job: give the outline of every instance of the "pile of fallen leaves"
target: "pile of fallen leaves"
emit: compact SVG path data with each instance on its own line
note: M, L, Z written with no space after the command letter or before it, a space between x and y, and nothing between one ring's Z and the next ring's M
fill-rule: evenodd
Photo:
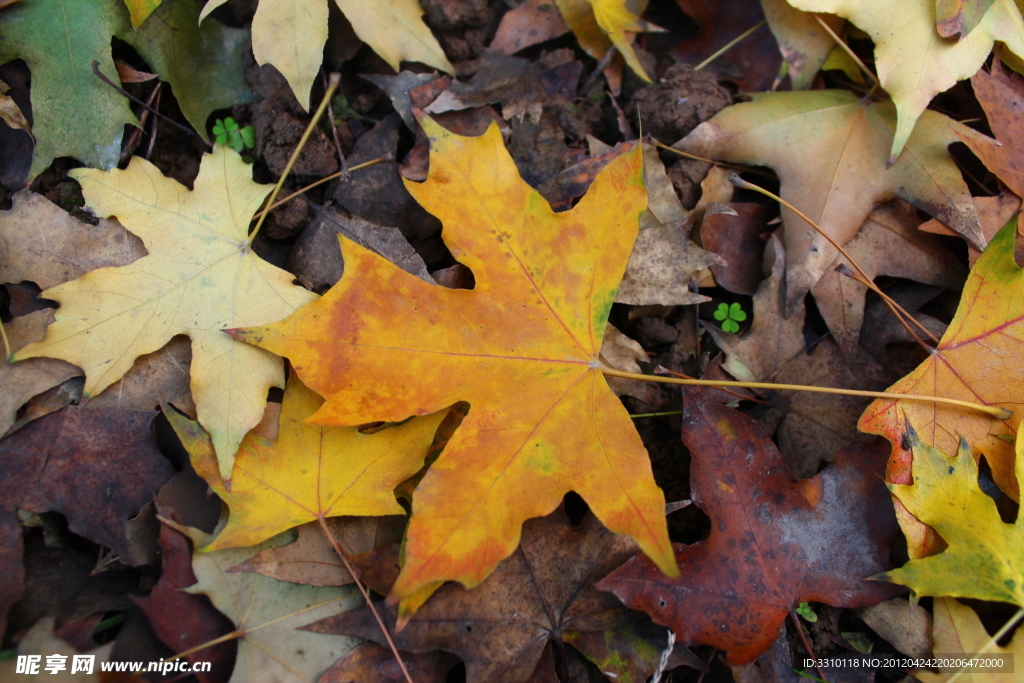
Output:
M1024 188L1024 17L1014 0L208 0L0 0L0 308L5 356L0 372L0 672L4 680L383 683L784 681L1019 680L1019 675L867 664L863 655L1023 654L1024 532L1016 517L1023 472L1024 227L1017 220ZM71 655L95 654L95 670L72 673Z

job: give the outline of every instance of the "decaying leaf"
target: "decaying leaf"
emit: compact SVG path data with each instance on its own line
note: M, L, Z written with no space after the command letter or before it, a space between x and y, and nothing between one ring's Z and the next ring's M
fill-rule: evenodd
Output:
M277 440L247 434L238 450L230 491L221 483L211 440L196 423L170 411L165 414L188 450L193 466L231 510L227 525L204 550L212 550L255 545L288 529L310 522L343 515L375 516L405 514L392 493L396 486L420 469L435 432L446 410L371 434L361 434L356 427L327 428L305 424L324 402L293 375L284 394Z
M430 285L342 237L346 274L323 298L274 326L233 331L235 337L288 356L300 378L328 400L310 422L351 425L428 414L463 400L471 405L468 415L416 490L402 573L391 595L399 600L436 581L457 580L467 587L478 585L516 547L523 521L551 512L569 489L580 493L609 530L630 536L668 572L674 573L664 514L664 497L652 479L650 461L621 403L607 387L597 361L606 322L646 202L639 149L619 157L603 170L574 209L556 214L539 194L522 181L494 123L481 138L460 137L427 118L420 120L431 141L430 174L425 184L405 183L410 192L445 225L443 237L456 259L474 271L474 290L452 290Z
M642 374L638 361L649 361L648 354L639 343L625 335L609 323L606 329L600 352L600 356L603 362L613 368L624 371ZM655 403L658 391L649 383L631 379L608 377L606 381L610 389L618 396L628 395L650 404Z
M161 570L160 578L149 595L143 598L132 596L132 600L143 612L160 640L175 653L193 649L230 632L234 625L216 610L205 596L191 594L183 590L197 582L192 569L192 554L187 537L163 523L160 530ZM211 647L194 651L186 657L190 662L207 661L212 663L211 671L207 673L197 672L196 677L203 683L213 680L223 680L223 668L233 662L236 648L232 640Z
M876 205L898 196L933 215L978 246L986 243L962 175L945 148L960 139L952 132L979 135L936 112L924 112L907 144L909 152L887 169L886 152L894 134L895 110L891 103L873 103L845 91L822 90L755 94L752 101L727 108L674 145L683 151L707 157L771 166L780 176L782 197L806 214L842 246L853 238ZM784 206L781 211L786 230L787 276L789 314L834 262L837 252L826 239Z
M391 650L372 642L366 642L356 647L327 671L320 679L318 683L387 683L403 681L404 676ZM438 651L420 655L402 652L402 660L414 683L444 683L447 679L448 673L458 662L457 658L447 653Z
M864 270L872 282L879 274L905 278L958 291L967 275L964 267L942 241L917 229L920 222L914 208L900 199L873 210L860 230L844 247ZM838 255L812 289L815 301L835 340L846 354L853 354L860 338L867 286L835 270L843 266L854 272L845 257Z
M5 580L0 587L0 631L5 626L7 610L22 591L22 537L17 515L19 508L34 512L57 511L66 517L72 531L116 552L129 565L135 560L126 532L126 522L138 512L173 474L172 466L160 453L149 427L156 413L147 411L92 410L73 406L30 423L0 443L0 500L3 506L0 518L0 563Z
M383 615L398 649L422 654L439 649L458 655L465 663L467 682L515 683L529 678L550 639L559 640L572 631L597 632L602 645L605 634L630 619L628 613L613 597L594 588L593 584L637 550L630 539L610 533L590 514L575 528L560 509L546 517L524 523L520 548L501 562L490 577L470 592L452 583L440 588L401 629L395 634L396 608L387 609ZM353 634L386 645L386 640L367 607L326 619L306 627L319 633ZM647 657L604 664L617 680L644 681L658 663L650 658L652 652L660 653L656 642L665 636L658 628L651 636L655 642L646 641ZM575 639L586 655L587 639Z
M1024 20L1013 0L994 0L983 13L974 29L956 41L944 38L937 29L936 0L901 0L895 3L884 0L790 0L793 7L810 12L828 12L845 18L869 35L874 42L876 66L881 85L892 97L899 116L888 159L893 163L911 139L917 122L934 96L952 87L956 82L973 76L986 60L996 41L1000 41L1016 55L1024 55Z
M1021 198L1009 192L1005 191L996 197L973 197L984 235L987 241L991 241L1003 226L1021 210ZM955 232L936 219L932 219L917 227L921 231L942 235L957 236ZM969 265L973 267L982 252L972 245L968 244Z
M256 554L285 542L289 536L283 534L254 547L235 548L211 552L196 552L193 557L193 570L199 582L187 589L191 593L207 595L217 609L235 624L238 653L230 683L245 683L258 680L315 683L330 666L359 643L356 639L322 635L299 629L304 625L355 608L362 600L354 587L310 587L279 581L256 574L243 572L230 572L230 568L244 562Z
M826 61L835 44L834 39L820 26L813 13L800 11L784 0L761 0L766 20L779 45L780 50L787 65L793 89L807 89ZM838 17L826 15L819 16L836 33L840 32L844 22Z
M0 82L0 118L4 121L13 129L18 129L23 130L31 134L31 127L21 110L8 93L11 87L4 82Z
M683 440L691 452L691 499L712 518L710 538L692 546L675 545L680 577L668 580L643 556L638 555L597 584L600 589L613 591L628 606L648 612L655 622L669 626L683 643L711 645L725 651L729 664L748 663L772 644L784 619L803 600L848 607L868 605L893 596L900 589L884 583L864 580L888 565L889 547L898 533L879 475L886 457L884 440L844 450L827 469L810 480L795 480L774 445L751 418L709 400L695 389L684 388Z
M1024 334L1024 272L1013 262L1015 227L1012 220L997 235L975 265L966 282L957 312L938 345L920 366L890 388L890 392L941 396L1017 409L1024 401L1024 383L1017 358ZM864 412L859 425L862 431L885 436L893 445L893 454L887 470L887 480L897 484L908 484L918 477L911 475L912 452L904 437L908 424L918 430L924 443L943 452L955 453L963 437L971 450L985 456L997 486L1014 499L1019 493L1014 472L1013 446L1000 437L1014 434L1020 422L1019 412L1003 422L983 413L922 401L878 399ZM936 539L924 536L924 528L902 510L897 509L912 557L918 557L936 550Z
M15 360L40 356L59 357L85 369L85 395L96 395L122 377L138 356L156 351L176 335L185 334L192 340L191 388L200 421L212 435L223 479L230 479L234 454L245 433L262 418L268 387L283 385L283 363L271 354L234 341L222 332L223 328L276 321L316 296L292 282L293 276L255 256L248 244L249 220L271 188L251 181L251 169L233 150L219 145L212 154L204 156L194 191L167 177L146 160L134 157L128 169L108 172L77 170L72 173L82 185L87 204L104 217L114 215L146 244L148 255L126 266L95 270L71 282L45 290L44 295L61 303L45 338L16 354Z
M488 48L506 54L512 54L531 45L546 41L564 34L570 30L555 3L550 0L527 0L505 13Z

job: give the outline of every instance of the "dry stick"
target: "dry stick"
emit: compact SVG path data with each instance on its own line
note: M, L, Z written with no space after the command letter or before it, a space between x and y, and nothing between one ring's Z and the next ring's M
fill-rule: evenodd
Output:
M734 173L729 179L735 186L757 192L775 200L795 213L809 224L843 255L864 279L863 284L880 296L890 309L907 329L914 339L918 341L930 351L910 328L908 324L897 311L898 304L894 301L875 284L855 259L814 221L793 205L779 196L761 187L745 181ZM908 319L937 344L939 340L923 324L907 314Z
M117 85L104 75L99 69L99 62L94 60L92 63L92 70L95 75L107 84L132 101L148 110L158 117L162 118L176 127L192 135L198 136L208 148L212 149L212 145L204 140L198 133L191 128L183 125L164 115L141 100L132 95Z
M978 654L984 654L1024 618L1024 608L1020 608L1013 616L1010 620L1003 625L996 634L992 636L986 644L980 649ZM946 683L952 683L962 676L966 669L962 668L949 678Z
M2 320L0 320L0 336L3 342L5 351L5 363L9 361L12 355L11 347Z
M812 14L815 19L844 52L851 57L863 72L876 84L880 83L879 79L875 75L840 37L816 14Z
M692 69L695 73L705 68L726 52L748 37L762 27L766 25L767 21L763 20L749 29L725 45Z
M347 178L349 171L346 159L343 152L338 135L337 127L335 120L332 103L328 100L328 115L331 127L333 138L340 162L341 172ZM326 92L328 85L326 75L321 71L322 80Z
M617 50L616 46L611 46L602 58L598 62L594 70L581 87L577 91L580 96L585 96L603 72L607 69Z
M983 412L1001 420L1007 420L1013 415L1012 411L996 406L988 406L976 403L947 398L912 394L904 394L800 385L716 380L687 379L649 375L621 371L605 366L599 366L600 371L606 376L645 381L694 386L721 387L735 387L756 389L797 391L900 400L916 400L947 404Z
M898 302L890 299L890 309L895 308L899 314L911 320L927 333L931 339L938 343L938 339L925 327L920 323L904 308ZM856 273L852 272L846 264L840 264L836 269L837 272L856 281L869 289L873 289L872 284ZM912 331L908 330L914 339L926 349L930 353L932 349L924 344Z
M149 160L155 146L155 142L157 138L157 134L159 119L154 117L151 123L151 128L144 158ZM162 96L162 90L160 90L157 95L154 107L159 109Z
M808 653L808 656L815 661L815 668L824 683L828 683L827 678L820 668L817 663L817 659L797 615L794 610L790 609L789 614L794 624L802 642Z
M358 574L349 561L328 526L324 515L319 515L318 520L321 528L352 578L371 611L389 646L407 682L414 683L398 650L386 626L371 600L368 592L360 580Z
M273 206L275 200L310 136L318 121L325 111L334 92L340 83L340 76L337 72L330 75L328 88L287 163L277 183L274 187L267 202L267 206ZM269 213L265 211L261 214L257 223L248 238L248 245L252 244Z
M130 137L125 146L120 158L121 163L132 155L137 140L144 130L150 113L150 109L144 109L139 119L139 127L134 128ZM146 102L147 107L155 107L154 102L162 86L162 81L158 81Z
M322 184L346 175L344 171L327 176L296 191L267 208L253 215L252 221L260 218L265 212L270 211L279 207L298 196ZM390 152L383 156L348 168L348 173L384 162L393 160L393 156Z

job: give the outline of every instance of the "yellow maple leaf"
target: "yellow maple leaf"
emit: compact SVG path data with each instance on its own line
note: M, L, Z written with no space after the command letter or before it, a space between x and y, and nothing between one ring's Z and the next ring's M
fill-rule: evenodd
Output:
M678 573L667 534L662 491L655 484L648 455L622 404L605 383L598 358L608 316L646 205L640 146L609 163L573 210L555 214L541 195L522 180L495 124L481 137L460 137L427 118L420 121L432 144L427 182L405 184L419 203L443 221L445 242L459 261L474 270L474 290L453 290L427 284L351 241L341 238L346 270L341 280L321 299L275 325L235 332L236 337L288 356L301 378L328 401L310 420L316 424L355 425L375 420L398 421L410 415L425 415L464 400L471 405L467 416L415 491L402 573L391 594L399 600L434 582L455 579L468 588L478 584L517 547L523 521L552 512L569 489L578 492L608 529L633 537L666 574Z
M919 117L935 96L976 73L988 57L996 41L1002 41L1015 55L1024 56L1024 20L1013 0L995 0L970 32L957 41L942 37L936 29L936 0L789 0L791 5L803 11L833 13L845 18L869 35L875 43L876 65L881 86L891 95L898 113L898 122L890 153L890 164L900 155Z
M149 254L126 266L96 269L77 279L43 291L43 296L61 303L44 339L23 348L14 359L43 356L60 358L81 367L86 373L85 396L97 395L127 372L137 357L158 350L176 335L188 335L192 343L191 386L200 423L211 433L223 478L230 479L235 451L248 430L261 420L269 387L284 385L282 359L260 349L238 343L222 332L226 328L277 321L317 296L293 283L294 276L255 256L248 242L248 225L272 186L254 183L250 169L232 149L218 145L212 154L204 155L193 191L165 176L150 162L135 156L127 169L106 172L78 168L70 174L81 183L87 206L103 217L116 216L123 225L142 240Z
M328 34L328 0L260 0L252 25L253 54L260 65L271 64L286 78L301 106L309 111L310 91L319 71ZM455 72L442 48L422 19L424 12L419 0L375 0L371 2L356 0L334 0L360 39L367 44L397 72L402 61L420 62L449 73ZM201 20L228 0L210 0L199 15Z
M228 524L204 550L212 550L255 545L287 529L316 520L345 515L364 516L405 515L405 510L396 502L394 488L420 470L436 430L447 410L370 434L361 434L356 427L327 428L308 425L304 421L319 409L324 401L292 375L284 396L276 441L249 433L237 452L231 491L227 491L220 479L210 439L195 422L170 410L166 415L191 456L192 465L230 509Z
M981 489L978 480L978 466L965 440L961 440L954 458L924 443L913 428L908 426L906 435L913 452L913 485L889 484L890 491L917 519L935 529L949 546L942 553L923 558L911 560L902 567L882 574L880 578L910 587L919 596L946 596L1003 602L1024 606L1024 522L1020 518L1014 523L1003 523L993 499ZM1024 477L1024 440L1019 437L1016 462L1016 478Z
M556 0L557 5L566 23L576 36L582 48L595 59L602 59L612 46L616 48L633 71L645 81L652 82L638 60L630 38L625 32L658 31L663 30L640 19L639 13L646 5L646 1L629 3L629 0ZM633 4L638 11L634 12L628 4Z

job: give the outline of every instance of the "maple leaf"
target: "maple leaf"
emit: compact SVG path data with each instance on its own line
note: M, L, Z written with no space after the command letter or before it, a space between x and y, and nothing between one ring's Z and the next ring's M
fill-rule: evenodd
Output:
M936 0L901 0L897 3L886 0L791 0L790 4L800 10L836 14L847 19L870 36L875 43L875 60L880 84L891 96L898 112L898 120L889 155L889 164L893 163L909 141L916 123L934 96L975 74L986 60L996 41L1000 41L1015 54L1024 56L1024 20L1013 0L994 0L973 29L956 42L944 38L937 29Z
M447 410L372 434L363 434L355 427L325 428L304 424L324 402L292 375L285 393L276 441L248 434L238 449L230 492L221 483L211 442L198 424L169 410L165 413L190 455L193 466L231 510L227 524L205 551L254 545L292 527L333 516L349 515L374 516L405 514L392 493L395 487L420 469L435 432Z
M1017 410L1024 401L1024 383L1017 358L1024 339L1024 272L1014 263L1015 222L1011 220L993 239L968 276L957 312L938 345L921 365L889 389L892 393L911 393L955 398ZM1002 438L1015 432L1020 420L1019 413L1002 422L986 415L921 401L880 399L873 402L861 417L859 428L868 433L883 435L893 443L893 452L887 471L887 479L898 484L910 484L913 454L903 439L907 423L919 430L923 442L944 452L954 452L964 437L972 450L985 456L997 486L1016 499L1018 488L1013 472L1014 462L1013 447ZM911 557L919 557L935 546L936 540L925 533L926 529L897 505L897 513L908 540Z
M198 582L186 589L189 593L207 595L215 607L235 624L238 652L230 683L245 683L249 681L298 681L302 683L315 683L330 666L359 643L356 639L331 637L300 630L300 626L355 608L362 600L354 587L311 587L280 581L252 573L229 571L235 566L257 554L287 541L289 534L282 534L255 547L233 548L212 552L198 551L193 554L192 567ZM198 541L199 534L192 533L193 542Z
M815 601L842 607L855 607L876 603L900 591L894 586L863 580L888 566L889 546L898 534L878 473L885 460L884 441L849 448L839 453L831 465L811 480L794 480L775 446L752 419L708 399L698 391L684 388L683 441L691 451L691 498L711 519L711 536L693 546L675 545L680 577L667 580L645 557L638 555L597 584L599 589L613 591L626 605L647 612L656 622L669 626L683 643L711 645L726 652L728 664L750 663L773 643L785 618L802 601Z
M150 428L155 412L83 408L72 406L32 422L0 442L0 572L5 578L0 591L0 631L4 628L8 609L21 593L24 574L22 563L22 533L17 514L19 508L34 512L56 511L67 517L70 530L117 552L127 564L134 560L125 525L174 473L171 464L160 454Z
M960 136L973 153L1011 190L1019 196L1024 196L1024 130L1020 125L1021 116L1024 111L1024 86L1018 74L1007 75L995 64L991 74L981 70L971 79L972 87L985 112L989 125L998 142L984 136Z
M1004 602L1024 606L1024 587L1020 580L1024 565L1021 549L1024 545L1024 523L1003 523L993 499L982 490L978 481L978 465L965 439L960 440L954 458L925 443L909 424L904 435L913 454L913 485L890 484L889 489L907 510L923 523L932 527L949 546L943 551L925 558L912 559L902 567L887 572L881 576L890 581L908 586L919 596L946 596ZM1024 477L1024 439L1017 437L1016 478Z
M521 545L514 554L501 562L490 577L470 592L452 583L442 587L395 633L396 607L382 613L398 649L420 654L439 649L458 655L466 664L466 681L523 681L532 673L550 639L560 640L571 632L596 632L599 653L618 679L644 681L656 666L660 648L647 641L646 656L612 665L602 637L629 619L629 613L613 597L594 588L594 583L637 551L632 540L610 533L590 514L577 527L572 525L561 508L545 518L531 520L524 524ZM356 635L383 644L387 642L368 606L313 623L305 628L320 633ZM573 637L587 655L589 640ZM652 640L662 639L660 650L664 648L664 633L656 628Z
M187 121L205 138L207 117L215 110L251 101L252 94L244 80L243 55L248 45L248 30L227 28L218 23L198 28L198 8L191 2L168 2L143 28L133 29L124 5L106 0L65 0L58 12L45 0L23 0L0 13L0 64L21 57L32 70L31 96L35 142L30 177L35 177L57 157L72 156L91 166L110 170L118 164L125 124L139 125L125 98L93 74L92 64L97 61L99 70L116 83L118 78L111 55L111 35L127 42L170 83Z
M317 296L293 283L293 276L255 256L248 243L248 222L272 187L251 181L251 168L231 149L220 146L203 158L193 192L164 175L148 161L134 156L127 170L101 171L77 169L71 173L81 184L87 204L105 218L115 214L121 223L141 238L150 254L124 267L97 269L71 282L45 290L44 296L61 304L44 340L27 346L14 356L15 360L40 356L59 357L83 368L86 375L85 396L98 394L128 371L137 357L157 350L179 333L192 339L191 387L200 423L211 433L223 479L230 479L234 454L245 433L260 421L269 387L282 385L283 363L265 351L238 343L222 333L223 328L271 322L283 317Z
M656 31L663 30L642 20L639 16L647 4L646 0L554 0L565 22L572 30L584 51L600 61L612 46L616 48L633 71L645 81L652 82L640 63L627 32Z
M252 21L252 49L258 65L271 64L285 77L301 107L309 111L310 91L320 68L328 35L328 0L303 0L296 2L281 0L261 0ZM448 73L455 71L439 44L422 19L424 12L419 0L378 0L368 3L357 0L334 0L360 40L366 43L398 73L402 61L420 62ZM228 0L209 0L198 17L200 21Z
M932 652L936 657L953 656L963 653L977 653L994 657L1001 655L1024 655L1024 636L1018 631L1005 649L993 643L976 612L953 598L941 597L934 600L934 617L932 634L934 643ZM989 670L981 673L967 670L957 675L947 669L940 673L925 671L914 672L914 676L923 683L944 683L953 679L966 683L1015 683L1018 678L1012 671L999 674Z
M769 27L778 42L779 49L788 67L788 71L793 89L798 90L809 88L818 72L822 68L835 46L835 40L819 25L813 13L799 11L785 0L760 0ZM832 16L824 16L820 18L836 33L840 33L844 23L840 18Z
M653 480L649 458L625 410L605 382L597 360L608 315L646 204L640 150L619 157L604 169L574 209L558 214L520 178L495 123L479 138L457 136L426 117L421 122L431 141L430 170L426 183L405 182L412 195L444 224L444 240L456 258L475 273L474 290L451 290L426 283L341 236L345 275L323 298L276 325L234 332L235 337L287 356L304 382L328 400L310 422L349 425L429 414L463 400L471 404L469 414L416 490L403 570L391 594L399 600L434 582L455 579L468 588L479 584L501 559L514 552L524 520L552 512L569 489L580 493L609 530L631 536L668 572L673 572L662 493Z
M887 169L884 150L891 142L895 111L891 103L861 99L846 91L825 90L754 94L752 102L729 106L673 146L687 152L713 158L772 167L780 175L780 196L810 217L841 246L855 235L876 205L898 196L938 218L975 244L986 244L968 189L946 147L960 139L953 132L977 135L972 130L935 112L925 111L907 144L911 154L904 155ZM835 259L838 251L805 221L783 206L781 212L786 231L788 310L789 314Z

